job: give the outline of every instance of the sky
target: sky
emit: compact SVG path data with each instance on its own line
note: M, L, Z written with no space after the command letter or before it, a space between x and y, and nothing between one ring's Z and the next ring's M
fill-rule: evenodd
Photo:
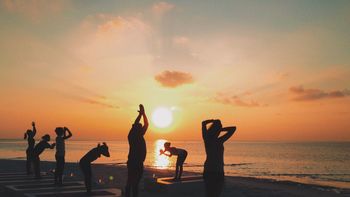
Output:
M112 1L64 0L60 1L40 0L0 0L0 139L11 138L21 138L26 130L31 128L31 122L36 121L39 137L47 133L53 135L55 127L68 126L76 139L121 140L126 139L132 123L137 115L138 105L142 103L150 120L155 109L162 107L169 109L174 117L169 127L159 128L151 121L146 139L201 140L201 121L207 119L220 119L224 126L238 126L233 140L350 141L350 1L333 0L294 0L206 1L202 0L158 1Z

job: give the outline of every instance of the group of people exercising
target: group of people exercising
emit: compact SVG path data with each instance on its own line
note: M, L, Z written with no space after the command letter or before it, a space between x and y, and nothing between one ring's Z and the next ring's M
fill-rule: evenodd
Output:
M206 159L204 165L203 179L205 183L206 195L209 197L220 195L224 181L224 162L223 160L224 148L223 144L232 136L236 129L236 126L228 127L223 127L220 120L216 119L202 121L202 137L204 141L206 154ZM138 187L143 174L144 166L143 164L145 160L147 151L144 136L149 126L148 119L144 110L144 106L140 103L137 117L132 125L128 135L129 151L127 163L128 175L127 181L124 192L126 197L133 196L138 197ZM46 148L54 149L56 146L56 167L54 175L54 184L61 186L65 162L65 140L73 136L71 132L67 127L57 127L55 130L56 135L55 143L50 144L50 135L44 135L39 143L35 145L35 139L36 132L35 122L32 123L32 130L27 130L24 135L24 139L28 140L28 147L26 151L27 159L26 166L27 174L31 174L32 163L34 167L34 173L36 178L41 178L40 171L40 155ZM107 144L103 142L103 145L99 144L84 155L80 160L79 165L84 177L84 181L88 193L91 193L91 186L92 178L91 163L102 156L110 157L109 150ZM166 142L163 149L160 150L160 155L171 156L176 154L177 158L174 180L180 180L183 172L183 165L188 154L186 150L180 148L172 147L170 142ZM141 117L143 120L143 124L140 123ZM220 132L226 132L223 134Z

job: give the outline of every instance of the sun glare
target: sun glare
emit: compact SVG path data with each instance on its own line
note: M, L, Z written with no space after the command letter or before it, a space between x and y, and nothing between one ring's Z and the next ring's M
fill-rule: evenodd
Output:
M160 128L164 128L170 126L171 122L172 124L173 118L171 109L164 107L160 107L156 109L155 109L153 113L152 114L152 121L155 126Z

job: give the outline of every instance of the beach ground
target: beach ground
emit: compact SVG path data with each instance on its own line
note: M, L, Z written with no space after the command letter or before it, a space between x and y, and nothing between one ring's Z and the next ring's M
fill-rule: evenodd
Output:
M251 197L256 196L284 196L288 197L295 196L315 196L319 197L328 196L350 196L350 190L346 189L298 183L287 181L277 181L266 179L262 179L246 177L237 177L227 176L225 179L225 184L221 197L238 196L247 196ZM93 164L93 175L95 184L94 188L116 188L123 189L125 185L127 176L127 171L126 166L110 164ZM144 176L140 185L140 196L153 196L157 197L164 196L170 197L175 196L204 196L204 188L189 188L186 193L179 193L175 191L171 193L157 192L149 192L144 186L144 182L151 180L154 176L159 177L171 177L174 171L167 169L159 169L145 168ZM12 160L0 159L0 173L7 172L23 172L25 168L25 161L21 160ZM65 170L65 176L71 176L83 180L77 163L66 163ZM41 167L42 171L49 172L55 168L55 162L47 162L43 161ZM184 172L184 176L189 175L200 175L190 172Z

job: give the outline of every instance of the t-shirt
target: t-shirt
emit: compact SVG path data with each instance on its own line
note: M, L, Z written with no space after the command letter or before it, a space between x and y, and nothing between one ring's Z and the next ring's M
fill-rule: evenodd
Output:
M97 147L95 148L94 148L87 153L81 158L80 163L90 163L94 161L102 155L99 152Z
M35 156L39 156L46 148L50 148L52 146L46 141L40 141L34 148L33 152Z
M129 133L128 137L129 147L128 164L138 164L143 163L146 157L146 145L145 140L143 134L142 127L140 130L133 128L132 128Z
M28 142L28 146L27 150L33 151L31 150L33 150L35 145L35 141L33 137L28 137L27 142Z
M223 143L218 140L214 138L215 139L208 139L204 141L205 144L206 158L204 166L204 170L205 172L209 172L224 173L224 163L223 159L224 151L224 147Z
M58 136L57 138L56 136L56 155L59 156L65 156L65 139L64 141L63 137Z

